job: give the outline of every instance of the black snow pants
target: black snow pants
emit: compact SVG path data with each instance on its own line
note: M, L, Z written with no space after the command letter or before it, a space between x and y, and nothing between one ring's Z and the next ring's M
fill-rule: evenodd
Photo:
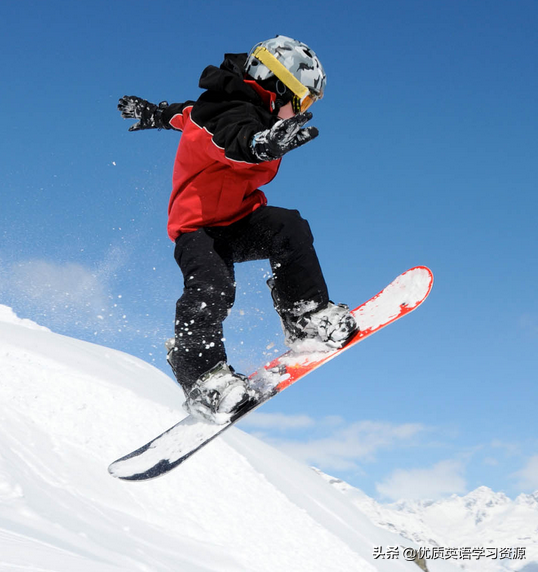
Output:
M175 258L182 271L184 279L184 291L176 306L174 369L181 376L178 380L183 387L189 388L200 376L219 362L227 360L223 339L223 322L232 308L235 298L235 284L234 263L268 258L272 269L275 294L279 302L279 312L292 312L297 305L307 301L313 309L324 307L329 301L327 288L313 244L313 238L308 222L301 217L298 211L275 207L262 206L244 218L228 226L208 227L180 235L176 241Z

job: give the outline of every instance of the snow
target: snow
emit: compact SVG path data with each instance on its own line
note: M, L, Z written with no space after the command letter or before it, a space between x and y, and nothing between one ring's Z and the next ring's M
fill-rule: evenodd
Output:
M34 322L28 319L23 319L19 318L11 308L4 305L0 305L0 321L8 324L12 324L21 325L31 329L36 329L46 331L50 331L47 327L41 326Z
M337 572L414 571L419 569L411 561L373 559L375 546L412 546L411 542L372 523L368 516L313 471L234 427L168 475L155 481L131 483L112 478L107 471L108 463L149 441L183 417L182 394L171 378L142 361L124 353L55 334L30 321L19 319L10 309L0 305L0 571L86 572L269 571L281 570ZM435 560L428 565L431 572L456 571L454 564Z
M344 482L317 471L327 481L343 494L356 507L378 525L412 540L422 547L466 547L525 548L526 560L482 558L473 561L469 568L476 572L526 571L538 566L538 493L520 495L514 500L501 493L482 486L464 496L455 495L439 501L401 501L387 505L381 505L357 489Z
M413 309L420 304L430 291L432 287L432 274L426 267L416 267L403 274L386 287L383 292L373 298L361 307L356 315L359 326L362 330L369 328L374 329L382 325L389 323L400 314L402 305L406 305L409 310Z

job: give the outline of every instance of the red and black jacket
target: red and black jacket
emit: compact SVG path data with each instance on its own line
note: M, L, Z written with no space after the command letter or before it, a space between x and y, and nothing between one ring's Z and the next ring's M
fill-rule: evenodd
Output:
M259 187L271 181L278 171L280 160L261 162L253 156L250 145L255 133L271 128L278 119L274 113L275 95L263 89L254 81L244 79L244 65L248 54L226 54L223 64L218 68L214 66L207 67L202 74L199 86L206 90L197 101L172 104L163 111L162 121L165 128L182 131L173 171L173 188L169 205L168 234L173 241L181 234L194 231L202 227L228 225L242 218L268 202Z

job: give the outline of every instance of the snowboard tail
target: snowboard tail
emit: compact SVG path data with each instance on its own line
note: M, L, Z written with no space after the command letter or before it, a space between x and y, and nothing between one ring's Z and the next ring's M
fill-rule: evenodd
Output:
M411 312L423 303L429 294L433 284L433 274L427 267L417 266L400 275L383 290L353 311L354 316L360 329L343 348L329 351L313 351L305 341L304 351L299 347L285 353L258 370L249 377L251 385L257 390L260 399L248 401L225 425L215 425L189 415L181 421L142 447L112 463L108 470L112 476L125 480L147 480L163 475L179 465L246 415L306 375L376 332Z

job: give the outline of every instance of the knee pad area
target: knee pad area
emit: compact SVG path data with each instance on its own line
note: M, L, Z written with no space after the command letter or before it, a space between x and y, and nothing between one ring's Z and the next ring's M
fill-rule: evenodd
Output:
M313 236L308 221L302 218L299 212L295 210L286 211L280 220L280 228L278 232L275 236L275 241L274 245L276 250L279 254L289 253L294 250L309 247L313 244Z
M210 324L222 323L227 316L234 303L235 297L235 288L231 287L197 286L185 288L183 296L179 299L176 308L176 320L179 322L178 327L183 323L187 325L193 321L200 327Z

